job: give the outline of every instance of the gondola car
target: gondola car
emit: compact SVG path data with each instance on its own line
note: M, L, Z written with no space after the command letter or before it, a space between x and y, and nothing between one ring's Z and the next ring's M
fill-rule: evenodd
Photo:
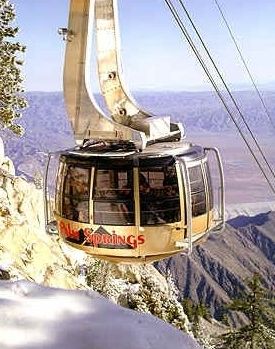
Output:
M69 22L68 28L61 28L60 32L66 41L66 48L64 72L64 92L65 102L74 133L76 146L49 156L45 178L45 187L46 228L51 233L55 225L60 235L67 244L100 258L115 262L135 263L155 261L178 253L192 250L192 245L202 240L210 230L222 228L224 223L224 189L222 165L219 153L216 148L206 148L184 141L185 134L182 125L170 122L170 117L156 117L140 109L123 83L118 52L117 9L115 0L71 0ZM100 87L110 114L106 116L91 93L90 64L91 40L94 31L97 42L97 59ZM59 162L54 195L50 195L50 184L49 184L51 161L56 155ZM218 180L218 192L212 186L209 163L212 158ZM218 198L218 206L214 207L214 197Z

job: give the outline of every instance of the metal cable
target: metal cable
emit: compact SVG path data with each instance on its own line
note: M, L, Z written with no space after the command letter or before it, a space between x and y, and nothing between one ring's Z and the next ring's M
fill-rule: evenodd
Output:
M275 193L275 188L267 176L264 169L257 158L248 142L242 132L242 131L235 118L223 97L214 79L208 69L196 47L186 28L183 23L178 14L176 9L170 0L164 0L178 25L181 31L191 47L194 53L206 74L221 101L236 127L249 150L251 154L256 162L260 170L270 187L273 193Z
M275 130L275 124L271 117L270 113L265 103L262 95L249 68L247 63L236 40L234 36L233 32L229 24L221 7L218 1L219 0L213 0L216 5L221 16L227 28L231 38L239 54L241 60L244 66L254 88L259 98L264 109L268 119Z
M248 124L248 123L245 117L239 107L226 82L223 77L212 56L206 45L203 40L198 30L189 13L182 0L178 0L178 1L183 9L191 24L201 43L214 68L222 82L230 98L238 112L250 135L255 143L257 148L264 160L273 177L274 177L275 180L275 173L272 168L261 147L256 137Z

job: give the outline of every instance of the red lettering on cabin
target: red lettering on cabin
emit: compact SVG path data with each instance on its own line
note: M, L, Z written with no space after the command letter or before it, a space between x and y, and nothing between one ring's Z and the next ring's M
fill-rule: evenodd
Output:
M122 245L126 245L126 240L125 236L120 236L119 234L117 237L117 244Z
M138 235L137 238L133 235L125 236L116 234L116 233L113 229L112 234L101 232L94 231L90 228L81 229L77 230L72 228L70 223L66 223L63 221L59 221L59 231L62 237L66 239L67 238L73 239L84 245L85 245L85 242L97 248L113 248L121 246L127 246L125 245L131 246L134 250L140 245L145 244L145 235ZM80 241L80 231L82 231L82 237L84 234L84 241ZM102 244L104 246L98 246Z
M65 224L62 220L59 224L59 230L62 236L66 238L71 238L77 240L79 240L79 231L75 229L72 229L70 223Z
M127 244L130 245L135 249L137 248L137 241L133 235L129 235L131 236L127 236Z
M138 235L138 245L141 245L145 243L145 239L144 235Z

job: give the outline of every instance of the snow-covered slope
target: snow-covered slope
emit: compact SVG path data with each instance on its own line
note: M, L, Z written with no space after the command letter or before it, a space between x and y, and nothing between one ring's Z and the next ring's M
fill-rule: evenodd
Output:
M136 312L118 306L92 291L73 291L43 287L33 283L25 281L10 282L0 281L0 349L7 349L114 349L200 349L197 343L189 336L160 320L150 315Z

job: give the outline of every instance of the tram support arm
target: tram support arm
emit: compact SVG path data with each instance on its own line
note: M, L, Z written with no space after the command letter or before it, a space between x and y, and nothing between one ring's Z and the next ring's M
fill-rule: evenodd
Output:
M178 160L180 163L182 167L182 171L183 183L185 183L185 188L184 186L186 200L185 201L186 222L186 234L188 245L188 254L189 256L192 252L192 208L191 191L189 175L189 173L185 162L179 157ZM182 238L184 242L185 236L182 237Z
M214 153L218 166L219 174L219 178L218 199L218 215L219 213L218 219L220 222L220 226L217 230L223 230L225 226L225 196L224 191L225 193L224 187L225 189L224 180L224 174L222 162L219 150L215 147L204 147L205 151Z
M53 220L51 220L50 206L51 204L50 200L50 196L48 188L48 178L50 163L53 155L54 154L50 153L48 155L45 172L43 183L44 208L45 222L45 229L47 233L52 234L57 234L56 226L56 222Z

